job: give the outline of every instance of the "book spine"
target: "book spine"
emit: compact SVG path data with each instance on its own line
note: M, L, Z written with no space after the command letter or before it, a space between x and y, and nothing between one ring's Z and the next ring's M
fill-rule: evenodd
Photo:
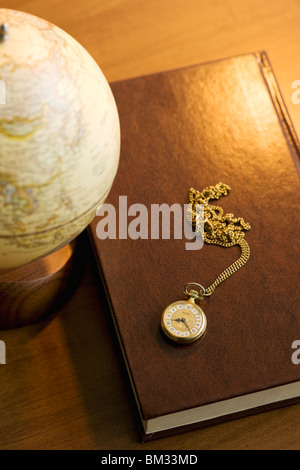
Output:
M280 123L294 159L298 171L300 174L300 143L298 137L291 119L285 104L278 84L268 57L265 51L255 53L255 56L258 62L259 66L275 108L279 118Z

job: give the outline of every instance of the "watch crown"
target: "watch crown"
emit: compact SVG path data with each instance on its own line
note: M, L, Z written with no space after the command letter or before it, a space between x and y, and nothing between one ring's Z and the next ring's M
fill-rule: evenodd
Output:
M190 290L188 294L189 296L189 300L190 300L194 303L196 299L199 299L200 298L199 293L195 290Z

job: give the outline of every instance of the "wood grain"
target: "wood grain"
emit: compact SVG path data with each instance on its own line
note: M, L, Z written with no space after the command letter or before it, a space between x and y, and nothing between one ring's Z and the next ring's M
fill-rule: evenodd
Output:
M300 419L300 405L277 410L145 444L139 443L125 386L107 321L102 291L93 274L88 256L87 241L83 240L81 252L86 264L84 275L79 287L66 305L50 318L34 325L11 331L0 331L0 339L6 342L8 364L0 366L0 449L171 449L299 449ZM266 0L188 0L95 0L75 1L6 0L5 7L17 9L38 15L60 26L82 43L98 62L109 81L170 69L262 49L268 52L296 130L300 135L300 105L294 105L291 100L291 83L300 78L300 63L298 59L300 9L298 0L275 0L271 3Z
M10 329L28 325L37 321L45 316L49 315L71 295L77 284L78 274L80 273L79 262L80 258L78 253L76 253L76 243L74 242L47 256L25 266L21 266L15 269L0 273L0 297L1 301L0 310L0 329Z

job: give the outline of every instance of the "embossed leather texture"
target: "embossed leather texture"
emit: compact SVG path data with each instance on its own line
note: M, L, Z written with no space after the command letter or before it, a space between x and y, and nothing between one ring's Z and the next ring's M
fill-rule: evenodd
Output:
M115 324L142 419L148 421L160 416L192 409L300 381L300 367L292 363L292 343L300 336L299 259L299 147L298 140L284 105L266 54L254 53L201 65L118 82L111 84L119 111L122 139L120 167L107 203L114 204L118 212L119 196L126 194L128 207L137 202L146 205L150 213L151 204L186 204L190 186L199 189L222 182L231 186L231 194L216 201L224 210L244 219L253 227L245 235L251 249L251 257L247 264L217 288L209 300L202 303L208 322L206 335L202 340L188 346L170 344L160 333L160 314L168 304L184 298L183 289L187 282L196 281L208 287L224 268L236 260L240 253L238 247L224 248L205 244L200 251L186 251L186 240L144 239L99 240L96 235L97 216L90 227L90 234L107 291ZM224 402L223 415L231 415Z

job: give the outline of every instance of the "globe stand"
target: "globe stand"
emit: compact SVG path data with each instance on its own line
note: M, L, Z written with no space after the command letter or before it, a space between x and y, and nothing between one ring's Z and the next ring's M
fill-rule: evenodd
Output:
M79 274L83 270L79 268L80 258L78 254L77 242L69 244L52 254L30 264L4 273L0 273L0 329L11 329L31 324L50 314L61 305L65 302L77 285Z

